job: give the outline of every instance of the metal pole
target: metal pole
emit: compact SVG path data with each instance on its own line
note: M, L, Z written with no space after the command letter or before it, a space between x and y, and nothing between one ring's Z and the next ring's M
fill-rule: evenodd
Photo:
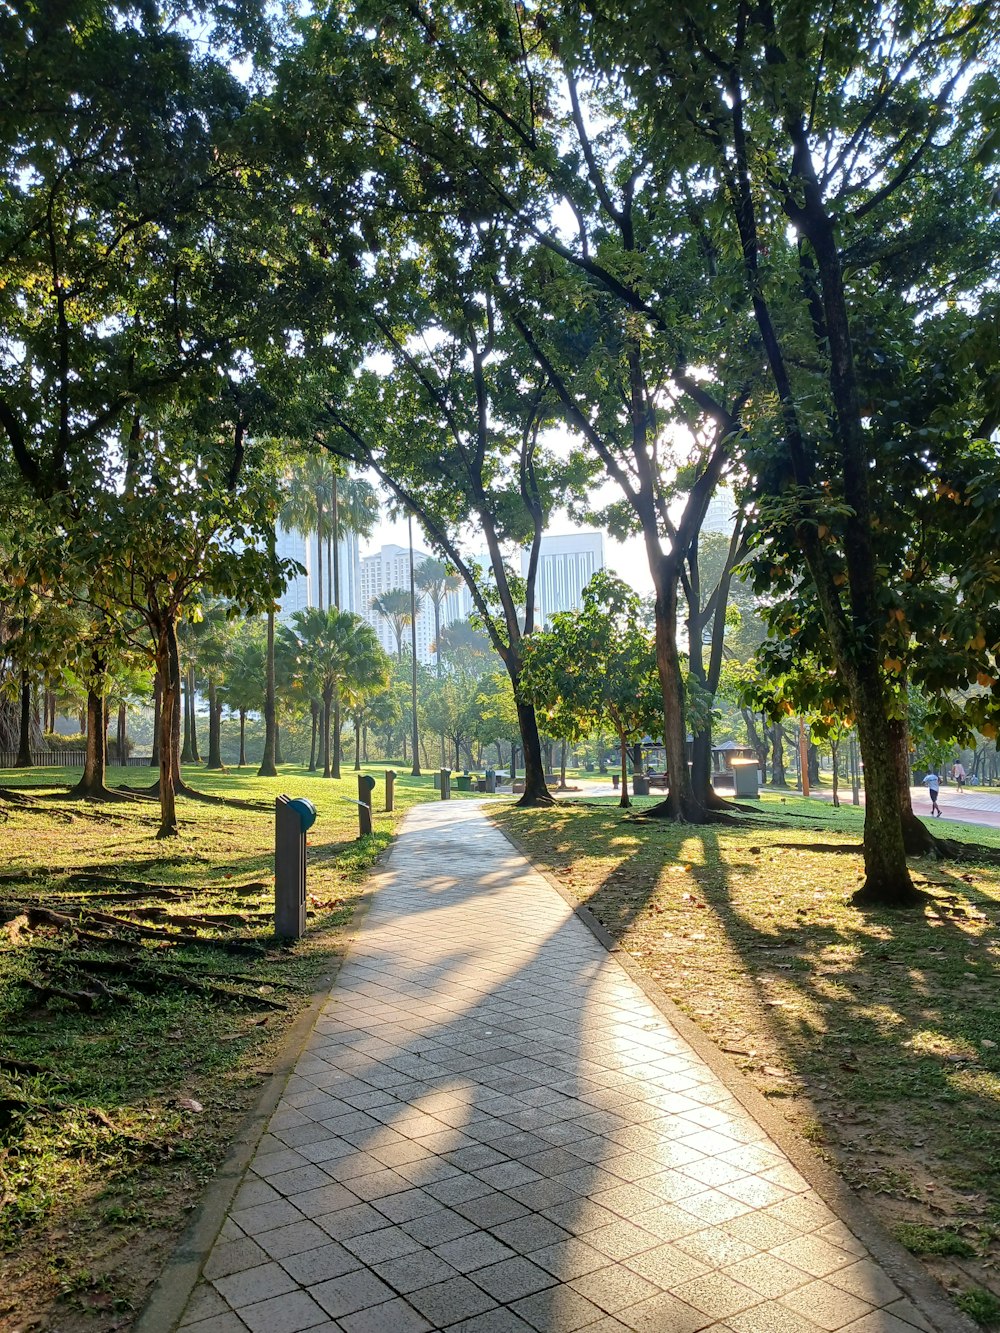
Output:
M416 637L416 611L414 553L412 531L412 514L408 514L410 591L411 613L411 651L412 655L411 666L412 744L413 758L411 776L420 776L418 725L417 716L417 660Z

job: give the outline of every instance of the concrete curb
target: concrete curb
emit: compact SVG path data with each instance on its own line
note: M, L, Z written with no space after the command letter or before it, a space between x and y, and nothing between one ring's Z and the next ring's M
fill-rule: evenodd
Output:
M618 943L589 908L579 902L547 871L536 865L525 846L513 834L493 823L495 827L569 907L732 1094L783 1151L793 1165L834 1213L866 1247L870 1254L939 1333L980 1333L977 1323L957 1309L916 1258L894 1239L833 1168L825 1164L745 1076Z
M134 1333L173 1333L181 1319L259 1143L328 998L356 936L362 926L382 877L387 873L399 838L394 837L383 861L376 865L354 911L347 945L331 972L324 976L312 995L308 1006L297 1016L283 1039L274 1063L274 1072L264 1086L256 1104L239 1129L219 1170L207 1185L193 1217L163 1269L132 1328Z

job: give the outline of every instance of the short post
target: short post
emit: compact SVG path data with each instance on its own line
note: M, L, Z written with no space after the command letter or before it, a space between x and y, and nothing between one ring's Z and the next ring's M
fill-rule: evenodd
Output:
M496 790L496 772L492 769L487 769L485 776L485 788L486 794L495 794Z
M396 776L395 771L386 769L385 774L385 812L392 812L394 809L394 783Z
M315 821L316 811L311 802L303 798L292 799L283 794L276 797L275 822L275 932L278 937L294 939L303 936L306 926L306 833Z
M375 780L372 776L365 774L358 774L358 800L360 835L361 838L373 832L371 801L375 785Z
M451 773L451 769L442 768L440 771L440 792L442 801L450 799Z

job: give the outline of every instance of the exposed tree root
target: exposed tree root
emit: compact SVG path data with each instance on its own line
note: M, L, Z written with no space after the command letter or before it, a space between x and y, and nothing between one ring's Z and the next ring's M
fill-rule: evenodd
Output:
M234 987L219 985L200 976L177 972L171 969L148 968L139 962L133 963L128 960L75 958L71 965L74 970L118 978L134 989L153 994L159 994L166 984L200 995L252 1008L285 1011L285 1003L260 994L244 992ZM106 994L115 995L104 988ZM95 984L102 985L95 977Z
M175 785L175 794L201 803L253 811L268 811L273 808L269 803L256 801L249 801L235 797L227 797L199 791L182 782ZM159 799L159 781L149 787L135 787L121 784L116 790L144 799L153 801Z
M18 915L22 912L26 915L30 926L49 925L62 930L78 930L84 925L92 925L127 937L149 939L163 943L192 944L225 951L258 954L264 952L263 946L251 941L224 939L196 935L194 926L187 932L177 935L153 927L149 927L108 914L81 909L71 914L62 913L36 905L25 905L18 908Z

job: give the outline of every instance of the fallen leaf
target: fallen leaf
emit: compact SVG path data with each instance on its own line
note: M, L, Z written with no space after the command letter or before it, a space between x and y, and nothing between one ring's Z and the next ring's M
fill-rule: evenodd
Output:
M201 1113L204 1109L202 1105L196 1100L192 1098L177 1098L176 1105L181 1109L188 1110L194 1113Z

